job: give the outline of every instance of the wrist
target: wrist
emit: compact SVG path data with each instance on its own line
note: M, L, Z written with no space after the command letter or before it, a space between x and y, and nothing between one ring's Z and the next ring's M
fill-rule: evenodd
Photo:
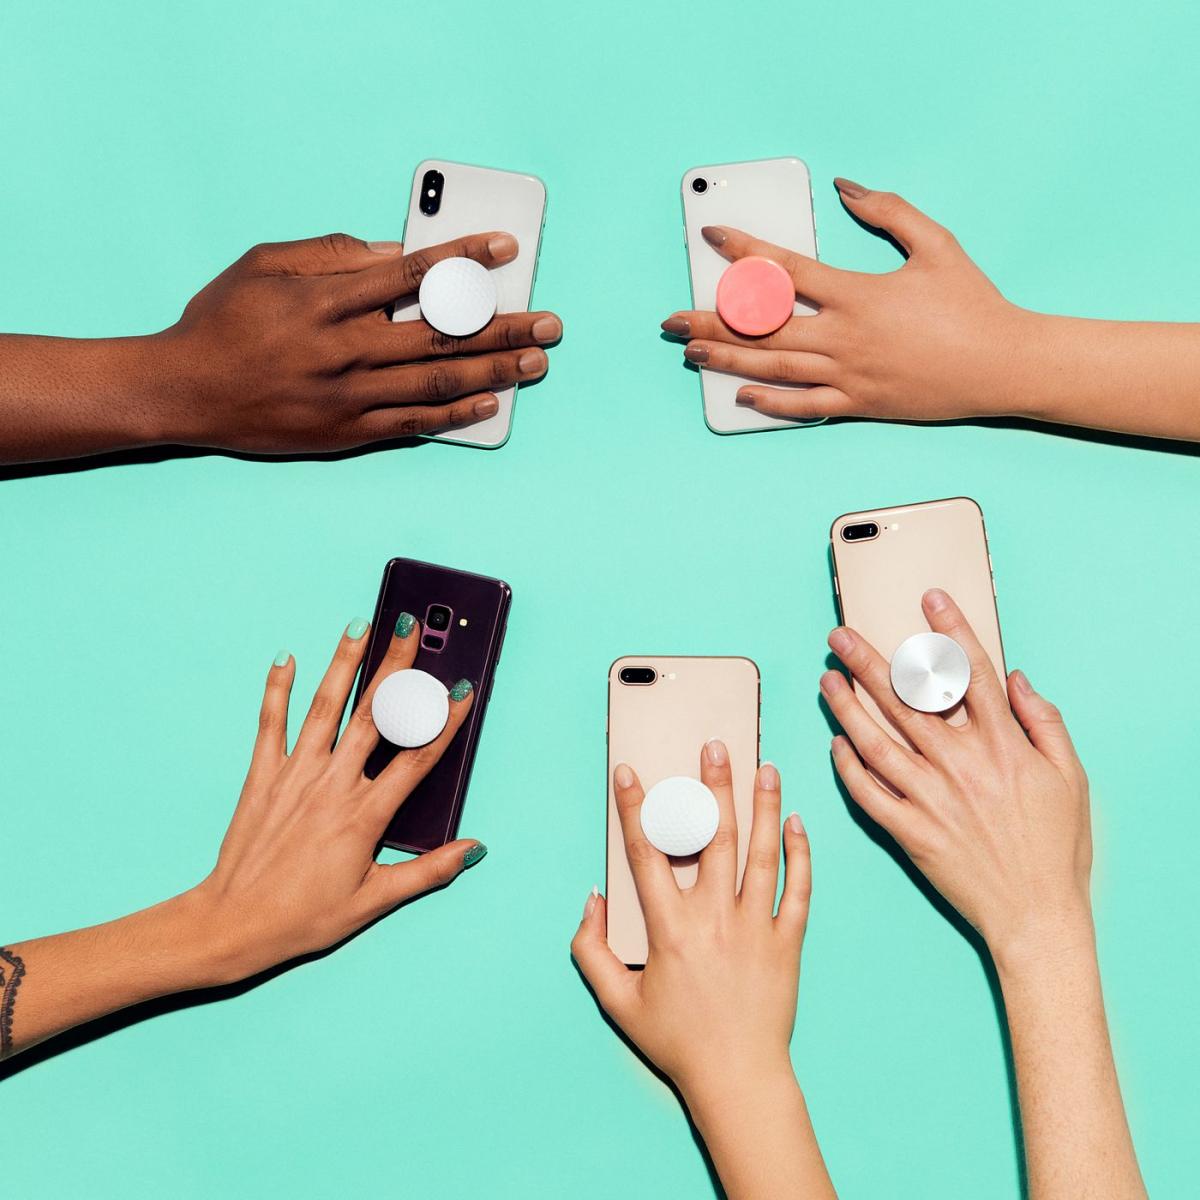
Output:
M681 1073L674 1081L698 1125L702 1125L708 1116L728 1109L731 1104L742 1105L776 1100L801 1092L789 1055L785 1054L756 1064L739 1059L703 1064L685 1075Z
M185 336L174 326L159 333L132 340L139 343L139 376L142 382L144 422L143 440L146 444L203 446L208 444L203 420L204 406L201 401L202 384Z
M1045 371L1038 365L1044 358L1043 349L1050 337L1046 316L1020 307L1003 299L1002 306L978 331L982 340L979 352L980 375L970 383L976 402L982 407L984 416L1038 419L1038 410L1044 403Z
M1000 978L1014 978L1048 969L1057 970L1072 961L1095 956L1095 933L1090 908L1086 900L1078 900L1060 908L1041 912L1036 918L997 934L984 935Z

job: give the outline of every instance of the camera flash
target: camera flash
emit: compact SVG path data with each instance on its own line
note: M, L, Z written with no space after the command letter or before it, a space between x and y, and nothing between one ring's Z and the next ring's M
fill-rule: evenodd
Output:
M460 627L466 627L468 624L468 619L464 617L460 619L458 623Z
M671 672L667 674L666 678L672 680L676 678L676 673Z
M727 180L722 179L718 181L718 187L727 187Z

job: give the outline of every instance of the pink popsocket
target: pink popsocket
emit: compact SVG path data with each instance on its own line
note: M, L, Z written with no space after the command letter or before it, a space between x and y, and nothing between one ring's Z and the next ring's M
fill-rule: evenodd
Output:
M759 336L771 333L778 329L794 314L795 288L786 270L776 262L760 256L749 256L735 261L726 269L718 282L716 296L716 311L730 328L746 336Z

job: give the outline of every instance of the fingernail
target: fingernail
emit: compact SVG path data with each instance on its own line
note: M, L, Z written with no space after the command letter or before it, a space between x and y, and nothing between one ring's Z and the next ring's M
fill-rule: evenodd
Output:
M274 667L283 667L287 665L291 657L290 652L285 649L281 649L274 658L273 663Z
M709 358L709 352L707 347L693 343L686 347L684 353L687 360L694 363L706 363Z
M822 693L826 695L830 695L840 690L845 684L844 676L840 672L831 670L823 674L820 680L819 686Z
M598 899L598 885L593 887L585 903L584 914L584 918L590 917L594 910Z
M711 766L722 766L727 762L728 758L727 750L722 740L713 738L705 744L705 755Z
M704 226L701 231L702 235L707 242L715 247L719 247L723 245L727 239L727 234L720 227L714 226Z
M473 685L471 681L464 678L455 683L449 692L450 699L459 702L463 701L473 690Z
M787 826L792 833L799 835L805 833L805 828L802 820L798 813L794 812L787 818Z
M679 336L688 336L690 332L690 322L684 318L672 316L661 323L661 329L665 332Z
M499 402L497 398L493 396L489 396L481 399L476 402L473 409L474 415L481 418L492 416L498 411L499 406Z
M930 610L935 612L940 611L946 608L949 601L948 595L940 589L931 589L925 593L923 598L925 604Z
M552 343L562 336L562 324L556 317L548 316L540 318L533 323L531 330L534 339L541 343Z
M760 398L759 394L749 390L740 390L737 394L735 400L736 404L750 407L754 407Z
M630 767L623 763L619 763L614 771L614 782L616 787L624 789L633 785L634 779L633 773Z
M547 361L544 352L537 350L528 350L522 354L518 360L518 370L524 376L539 375L544 372Z
M359 640L364 636L369 626L369 621L362 618L354 618L346 628L346 636L352 640Z
M1013 671L1013 679L1018 689L1025 694L1032 694L1033 690L1030 683L1022 670L1018 669ZM277 665L282 665L276 659Z
M403 247L401 243L394 241L370 241L366 243L368 249L376 253L383 254L395 254L401 252Z
M487 846L481 842L477 842L465 851L462 860L464 869L472 867L486 856L488 852Z
M416 618L411 614L407 612L402 612L397 619L395 626L395 636L403 639L408 637L412 632L416 624Z
M759 789L773 791L779 790L780 784L780 775L773 763L764 762L759 769L757 782Z
M843 194L852 198L856 199L864 197L870 190L862 185L841 177L836 177L834 181L836 188Z
M833 630L828 637L828 644L840 657L852 652L855 644L853 637L846 629L840 627Z
M518 249L518 243L512 235L507 233L497 233L490 238L487 245L489 253L494 260L501 261L507 261L515 257Z

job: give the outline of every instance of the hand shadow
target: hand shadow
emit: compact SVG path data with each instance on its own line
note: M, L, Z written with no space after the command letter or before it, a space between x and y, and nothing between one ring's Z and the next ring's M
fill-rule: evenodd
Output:
M691 1137L703 1161L716 1200L726 1200L726 1195L711 1157L682 1096L674 1082L659 1069L621 1029L603 1008L577 963L572 957L572 965L589 994L600 1016L613 1032L653 1075L669 1088L678 1102L687 1121Z
M431 444L431 438L415 436L377 441L340 450L299 452L275 455L213 448L175 445L161 445L109 452L67 459L0 465L0 484L18 479L53 477L113 467L155 464L170 460L218 457L253 463L340 462L380 452L400 449L413 450L424 448ZM519 391L527 392L543 383L547 376L543 375L537 379L521 383ZM459 447L468 450L488 448Z
M912 862L892 836L865 813L852 798L831 762L830 771L840 796L852 819L874 843L887 853L929 903L968 943L976 953L990 993L1004 1057L1009 1099L1010 1120L1020 1195L1028 1198L1028 1187L1014 1063L1001 987L991 955L978 931L953 908ZM822 696L818 704L832 734L843 732ZM832 652L826 659L826 669L845 670Z
M233 999L303 965L320 960L335 952L402 908L448 887L448 882L415 896L376 918L331 946L281 963L235 983L171 994L130 1006L64 1031L0 1063L0 1085L24 1071L105 1036L131 1027L151 1018L201 1005Z

